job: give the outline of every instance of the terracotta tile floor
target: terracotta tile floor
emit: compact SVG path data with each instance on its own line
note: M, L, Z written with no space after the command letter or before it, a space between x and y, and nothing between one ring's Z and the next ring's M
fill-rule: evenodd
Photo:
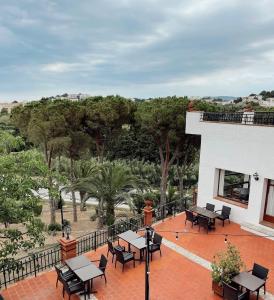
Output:
M162 248L163 254L161 258L158 253L154 255L153 263L151 263L150 288L151 300L174 299L181 299L202 300L206 299L217 300L221 298L212 294L210 272L199 265L190 261L174 251L164 246ZM99 292L95 295L99 299L121 299L125 300L144 299L144 281L145 265L137 263L135 270L131 263L127 264L123 273L119 262L116 269L109 259L106 275L108 282L106 286L104 280L99 278L94 280L94 288ZM56 275L54 271L50 271L40 275L36 278L32 278L21 281L5 290L2 293L6 300L45 300L62 299L61 283L56 290L55 285ZM248 267L252 266L253 261L263 264L271 269L267 286L267 290L274 293L274 242L263 238L238 237L228 238L238 246L245 261ZM225 248L224 237L214 236L204 234L198 235L188 235L180 236L177 242L173 233L162 233L164 237L208 260L211 260L214 253L218 250ZM184 215L180 215L157 225L155 230L182 230L185 228L184 223ZM247 233L241 230L238 225L232 223L223 228L217 225L216 233ZM106 254L107 247L103 246L95 252L90 252L86 255L93 260L98 259L102 253ZM78 296L72 296L71 300L79 299ZM197 232L197 227L192 231ZM66 295L64 299L69 299Z

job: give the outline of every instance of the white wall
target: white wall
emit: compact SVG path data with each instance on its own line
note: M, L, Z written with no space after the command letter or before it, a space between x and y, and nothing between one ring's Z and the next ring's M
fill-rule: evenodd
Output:
M258 224L262 219L265 199L266 182L265 178L274 179L274 127L268 126L245 125L239 124L228 124L217 122L200 122L200 112L187 112L186 132L190 134L201 134L201 148L199 174L198 193L198 206L204 206L206 202L214 203L217 209L221 209L222 205L230 206L232 208L231 213L231 219L239 223L246 222ZM214 184L216 181L216 168L221 169L229 170L246 174L251 175L251 179L249 201L248 209L243 208L214 199ZM252 175L256 172L259 174L259 180L255 181Z

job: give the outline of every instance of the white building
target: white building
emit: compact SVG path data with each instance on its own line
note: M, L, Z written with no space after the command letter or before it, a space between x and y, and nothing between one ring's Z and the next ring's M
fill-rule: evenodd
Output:
M235 222L239 223L250 230L255 230L265 233L270 231L273 235L274 221L274 112L270 113L237 113L233 114L215 113L187 112L186 133L191 134L201 135L201 147L200 160L197 205L203 207L209 202L215 205L215 209L221 209L223 205L231 207L231 212L230 219Z

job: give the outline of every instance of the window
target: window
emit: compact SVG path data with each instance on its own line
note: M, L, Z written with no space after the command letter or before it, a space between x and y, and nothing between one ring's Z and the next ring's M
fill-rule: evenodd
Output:
M223 198L229 199L229 200L242 203L248 205L249 198L250 184L250 175L245 174L226 170L219 169L218 172L218 186L217 195Z

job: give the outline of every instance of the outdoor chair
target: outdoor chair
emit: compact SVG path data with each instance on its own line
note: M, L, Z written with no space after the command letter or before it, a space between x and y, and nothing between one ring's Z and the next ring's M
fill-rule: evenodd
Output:
M185 226L187 221L191 222L193 228L193 223L194 225L197 221L197 216L194 216L193 212L189 211L190 210L185 210L186 215L185 224Z
M160 256L162 256L161 251L162 236L156 233L154 233L153 241L152 242L154 243L149 246L149 253L151 253L151 262L152 260L152 256L154 252L159 251L160 251Z
M115 267L116 269L116 265L117 261L121 263L123 266L122 271L124 271L124 265L129 262L132 261L135 269L135 252L129 252L123 251L116 249L115 248L116 258L115 263Z
M105 277L105 272L107 264L108 261L106 257L102 254L100 260L91 261L92 262L97 262L99 261L99 268L103 273L104 274L100 277L104 276L105 282L106 283L107 283L106 276Z
M220 213L217 218L221 220L222 220L223 224L224 227L224 221L227 220L228 220L230 224L230 222L229 215L230 217L231 208L226 206L224 206L223 205L222 210L218 210L214 212L216 212L221 211L221 215Z
M199 230L200 232L200 228L203 227L206 231L208 233L209 226L209 222L210 222L208 218L202 216L198 216L198 220Z
M253 268L253 269L248 272L252 272L252 276L253 275L265 281L267 280L267 276L268 276L269 269L266 268L256 263L254 263ZM266 293L266 289L265 284L263 285L264 289L264 294ZM257 292L259 296L259 288L257 291Z
M222 284L223 286L223 299L228 300L239 300L248 299L248 295L247 291L243 292L242 292L235 288L230 285L227 284L223 282Z
M76 278L75 274L72 271L68 270L65 271L64 268L66 267L63 265L56 265L54 266L57 274L56 287L56 289L58 285L58 281L62 281L61 276L64 278L66 279L64 280L70 281Z
M70 300L71 295L81 292L85 293L84 294L84 299L86 300L86 290L85 283L77 279L76 279L72 281L66 281L68 280L64 278L62 274L60 278L63 285L63 297L64 299L65 291L68 295Z
M1 294L0 296L0 300L4 300L3 296Z
M107 241L108 245L107 258L109 254L109 251L112 255L112 262L113 264L113 260L116 253L115 254L115 249L122 250L120 251L125 251L125 247L119 245L113 246L113 243L108 239Z
M210 203L206 203L206 208L205 206L206 210L208 210L214 212L215 208L215 205Z

